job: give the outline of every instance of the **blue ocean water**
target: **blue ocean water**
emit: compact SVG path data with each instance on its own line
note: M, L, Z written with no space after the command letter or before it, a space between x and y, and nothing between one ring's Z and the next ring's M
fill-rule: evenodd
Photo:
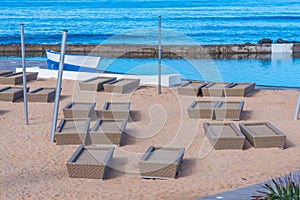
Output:
M234 1L226 0L152 0L68 0L64 1L58 0L5 0L0 3L0 44L9 44L20 43L19 23L24 23L26 43L41 43L45 44L60 43L61 39L61 31L64 29L68 30L68 44L83 43L97 44L104 43L155 44L157 40L157 16L162 15L163 44L212 44L255 43L260 39L266 37L275 40L280 38L292 41L300 41L300 11L300 0L260 0L254 1L238 0Z

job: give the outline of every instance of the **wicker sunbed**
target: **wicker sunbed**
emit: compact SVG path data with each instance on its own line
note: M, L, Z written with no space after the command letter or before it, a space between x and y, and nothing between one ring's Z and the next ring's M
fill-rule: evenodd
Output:
M73 118L94 118L95 116L95 108L94 110L96 103L91 103L75 102L71 102L67 104L63 109L64 118L70 119Z
M244 101L240 101L236 102L232 101L228 101L226 102L222 102L215 108L215 112L216 120L240 120L242 109L243 111Z
M114 93L119 93L123 94L124 93L128 93L133 91L139 87L140 79L119 79L105 84L103 85L105 92Z
M256 83L237 83L235 85L234 83L231 87L225 88L225 96L230 97L243 97L247 96L254 91Z
M66 164L68 173L70 178L81 178L100 179L104 179L105 176L108 170L112 160L114 149L114 147L94 146L87 146L81 145L72 156Z
M70 120L66 119L62 119L59 124L55 132L55 136L56 144L58 145L62 145L81 144L85 144L88 132L89 132L90 118L86 118L88 119L76 119Z
M7 87L1 88L0 91L0 101L6 101L13 102L21 98L23 98L23 88L21 87L13 87L9 86ZM29 91L29 87L27 87L27 92Z
M105 102L102 113L103 113L103 119L123 119L128 120L130 112L130 103L128 102Z
M202 95L201 88L207 85L209 83L205 82L190 81L188 82L183 84L177 88L178 90L178 94L181 95L194 96L198 96Z
M13 71L7 70L0 70L0 76L5 76L6 75L13 74Z
M90 131L90 138L91 144L110 144L119 145L119 147L122 143L122 139L126 129L127 120L106 120L98 119L93 127Z
M143 178L149 178L168 179L175 178L178 172L178 170L183 159L185 149L183 148L168 148L166 147L162 148L150 146L145 153L141 158L138 164L139 164L140 171L142 179Z
M286 135L271 124L272 123L266 122L263 122L259 123L239 124L240 128L242 132L253 146L257 148L262 148L277 147L283 149L286 138Z
M30 102L50 102L54 100L55 96L56 88L47 88L41 87L39 88L38 88L29 92L27 95L29 103Z
M225 88L231 87L234 83L222 82L212 82L214 83L210 83L205 86L201 88L203 96L214 97L224 97L224 92Z
M110 82L116 80L116 77L96 77L87 80L81 81L79 83L80 90L95 91L99 91L104 89L102 85Z
M17 72L19 73L7 74L9 75L0 76L0 84L13 85L22 84L23 82L23 73L21 72ZM27 72L26 75L26 79L27 81L36 80L37 78L38 72Z
M219 106L221 102L219 101L193 101L192 103L187 110L188 110L188 114L190 118L196 118L211 119L215 119L215 116L214 109Z
M227 149L243 149L245 138L245 137L236 126L232 123L204 123L203 125L205 130L206 136L214 148L214 149L218 150Z

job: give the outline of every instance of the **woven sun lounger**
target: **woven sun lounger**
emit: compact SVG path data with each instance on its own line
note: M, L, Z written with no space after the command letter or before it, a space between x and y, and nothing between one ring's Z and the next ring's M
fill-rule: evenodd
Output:
M179 95L196 96L200 96L202 95L201 88L207 85L209 83L205 82L190 81L188 82L183 84L176 89L178 89L178 93Z
M119 119L128 120L130 113L130 103L128 102L105 102L102 113L103 113L103 119L112 119L110 120L116 119L114 120Z
M214 109L219 106L221 102L219 101L193 101L192 103L187 110L190 118L196 118L211 119L215 119L215 114Z
M100 179L104 179L105 175L106 175L112 160L114 149L114 147L105 146L87 146L81 145L72 156L66 164L68 173L70 178L79 178Z
M87 143L86 142L87 134L89 133L90 119L91 118L86 118L88 119L76 119L70 120L66 119L62 119L59 124L55 132L55 136L56 144L59 145L83 144Z
M13 74L13 71L7 70L0 70L0 76L5 76L6 75Z
M244 101L233 102L233 101L224 102L220 101L222 102L215 108L215 114L216 120L240 120L242 109L243 111Z
M178 173L178 170L183 159L185 149L183 148L170 148L164 147L162 148L150 146L141 158L138 164L139 164L140 173L142 178L150 178L167 179L171 179L175 178Z
M105 92L114 93L121 93L121 94L125 93L129 93L133 91L139 87L140 79L119 79L105 84L103 85Z
M29 92L27 95L29 103L30 102L50 102L54 100L55 96L56 88L47 88L41 87L39 88L38 88Z
M243 149L245 138L245 137L236 126L232 123L205 123L203 124L206 135L209 141L216 150L231 149Z
M259 123L239 124L241 130L248 140L254 147L259 148L266 148L277 147L283 149L286 138L286 135L271 124L272 123L266 122L263 122Z
M236 83L227 88L225 88L225 96L230 97L243 97L247 96L255 90L255 83Z
M122 139L125 133L126 128L127 120L108 120L98 119L93 127L90 131L90 138L91 144L103 144L118 145L118 146L122 145Z
M100 91L104 89L103 84L110 83L108 82L115 81L116 79L116 77L96 77L94 78L89 79L82 81L80 81L79 84L80 90L95 91Z
M94 118L95 116L95 108L94 110L96 103L91 103L75 102L71 102L67 104L63 109L64 118L68 119L77 118Z
M7 87L1 88L0 91L0 101L3 101L14 102L19 99L22 98L23 98L23 87L13 87L9 86ZM29 87L27 87L27 92L29 91Z
M224 97L224 92L225 88L231 87L235 83L221 82L212 82L201 88L202 92L202 95L206 97Z
M17 72L19 73L7 74L9 75L0 76L0 84L11 85L15 85L22 84L23 82L23 73L21 72ZM36 80L37 78L38 72L27 72L26 75L26 79L27 81Z

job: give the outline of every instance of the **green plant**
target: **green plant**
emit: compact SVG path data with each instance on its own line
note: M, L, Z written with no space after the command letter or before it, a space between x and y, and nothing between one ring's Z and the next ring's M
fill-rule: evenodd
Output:
M269 200L300 200L300 195L299 191L300 187L300 175L295 175L289 174L282 177L272 179L271 181L262 185L262 190L258 190L259 193L263 194L262 199Z

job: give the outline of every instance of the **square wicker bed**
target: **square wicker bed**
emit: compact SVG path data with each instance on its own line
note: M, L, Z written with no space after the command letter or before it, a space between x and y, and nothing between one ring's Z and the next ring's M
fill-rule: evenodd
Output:
M271 124L272 123L266 122L261 122L257 123L239 124L240 128L242 132L246 137L247 139L254 147L259 148L266 148L277 147L283 149L286 139L286 135Z
M203 125L205 130L206 136L210 142L214 149L218 150L229 149L243 149L245 138L245 137L236 126L232 123L204 123Z
M9 74L1 76L0 77L0 84L11 85L15 85L22 84L23 82L23 74L22 72L18 72L18 73ZM26 79L27 81L36 80L37 78L38 72L27 72L26 75Z
M39 88L38 88L29 92L27 95L29 103L30 102L52 102L54 100L55 96L56 88L47 88L41 87Z
M125 93L129 93L135 90L139 87L140 79L127 79L123 78L125 79L120 79L107 83L103 85L105 92L114 93L121 93L121 94Z
M82 81L80 81L79 84L80 90L95 91L100 91L104 89L103 85L112 81L115 81L116 79L116 77L97 77L89 79Z
M71 102L67 104L63 109L64 118L68 119L75 118L90 118L94 119L96 115L95 112L95 107L96 103L95 102L93 103L75 102Z
M175 178L178 173L179 168L181 163L183 159L185 149L183 148L174 148L164 147L162 148L150 146L141 158L138 164L139 164L140 173L142 178L151 178L166 179L170 179Z
M226 87L227 88L230 87L235 83L223 82L212 82L201 88L203 96L208 97L224 97L225 95L224 91Z
M13 74L13 71L9 70L0 70L0 76L5 76L6 75Z
M66 164L68 173L70 178L79 178L100 179L104 179L105 176L108 170L112 160L114 149L114 147L94 146L87 146L81 145L72 156Z
M230 97L243 97L247 96L255 90L255 83L238 83L231 85L231 87L225 88L225 96Z
M215 108L215 112L216 120L240 120L242 109L243 111L244 101L237 101L239 102L231 101L223 102L221 101L219 105Z
M23 98L23 87L13 87L10 86L2 88L0 90L0 101L3 101L14 102L21 98ZM27 87L27 92L29 91L29 87Z
M190 81L188 82L183 84L176 89L178 89L178 93L179 95L196 96L200 96L202 95L201 88L207 85L209 83L205 82Z
M103 119L123 119L128 120L130 113L130 103L128 102L105 102L103 109Z
M127 120L108 120L98 119L95 124L91 129L89 135L91 144L102 144L119 145L119 147L122 143L122 139L125 133L126 128Z
M190 118L196 118L211 119L215 119L215 116L214 109L222 102L218 101L193 101L192 103L187 110Z
M55 132L55 136L56 144L59 145L64 145L81 144L85 144L86 142L87 134L89 133L90 119L91 118L86 118L88 119L76 119L70 120L66 119L62 119L59 124Z

